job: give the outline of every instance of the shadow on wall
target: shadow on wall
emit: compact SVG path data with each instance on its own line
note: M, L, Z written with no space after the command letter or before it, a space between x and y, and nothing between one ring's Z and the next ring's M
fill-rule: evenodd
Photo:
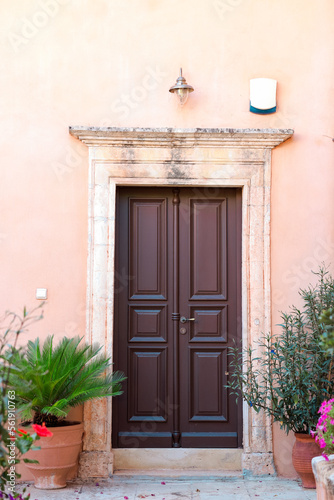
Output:
M274 457L275 467L278 475L282 475L289 478L294 479L299 478L292 464L292 449L295 441L295 437L292 431L287 435L285 431L280 429L280 425L277 421L273 425L273 435Z

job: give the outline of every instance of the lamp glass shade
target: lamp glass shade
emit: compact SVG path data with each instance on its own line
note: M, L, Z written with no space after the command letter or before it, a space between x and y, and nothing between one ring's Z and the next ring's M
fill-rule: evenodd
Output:
M189 95L189 91L188 89L180 88L181 89L177 89L174 93L176 93L179 99L181 106L184 105L187 100Z

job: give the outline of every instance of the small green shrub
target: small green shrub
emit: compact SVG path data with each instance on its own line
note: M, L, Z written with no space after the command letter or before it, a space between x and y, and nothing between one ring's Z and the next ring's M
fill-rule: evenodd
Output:
M292 306L290 313L282 313L281 334L274 336L265 333L258 343L258 347L256 351L251 346L246 350L241 350L236 346L231 349L232 363L231 381L228 385L232 394L240 395L257 412L262 410L280 424L286 431L303 432L307 433L317 425L319 407L323 401L331 398L334 389L333 370L333 352L329 353L321 341L326 328L321 318L322 311L334 306L334 278L323 268L319 268L317 285L299 291L303 301L302 310Z

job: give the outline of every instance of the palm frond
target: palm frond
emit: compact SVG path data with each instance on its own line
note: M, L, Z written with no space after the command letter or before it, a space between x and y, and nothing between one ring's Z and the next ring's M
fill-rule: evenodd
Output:
M98 344L91 345L84 343L82 337L69 338L65 337L56 345L54 345L54 336L48 336L41 347L39 339L29 341L26 350L15 353L14 367L11 373L9 384L16 392L16 403L23 416L29 418L32 411L40 416L44 414L63 419L70 409L91 399L115 396L121 394L121 383L126 377L120 372L108 373L111 364L110 359L101 353L101 348Z

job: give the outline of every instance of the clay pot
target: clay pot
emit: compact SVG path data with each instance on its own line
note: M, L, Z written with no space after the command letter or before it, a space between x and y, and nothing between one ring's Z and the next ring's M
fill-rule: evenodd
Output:
M78 458L82 447L83 423L76 423L73 425L58 427L47 427L53 434L53 436L47 437L42 437L36 442L36 446L40 446L41 449L35 451L31 450L23 457L34 460L38 460L39 464L33 464L25 463L26 466L33 475L35 480L34 484L36 488L43 489L57 489L66 487L66 482L68 477L78 463ZM31 428L29 432L33 432Z
M315 441L309 434L303 433L295 433L296 440L293 447L292 452L292 459L293 465L296 471L300 477L302 481L302 486L305 488L311 488L315 489L316 485L315 480L312 469L312 458L321 455L321 451L319 445Z

